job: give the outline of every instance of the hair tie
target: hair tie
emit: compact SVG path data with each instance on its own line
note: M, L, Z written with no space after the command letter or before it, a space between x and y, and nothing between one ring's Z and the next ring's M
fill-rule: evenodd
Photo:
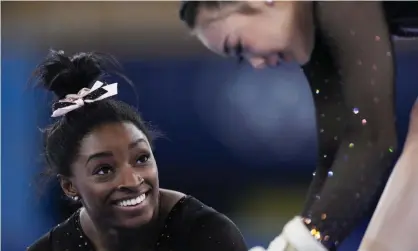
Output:
M92 88L83 88L76 94L67 94L65 98L60 100L53 104L52 108L53 112L51 117L57 117L65 115L69 112L79 108L85 105L85 103L93 103L97 101L102 100L109 97L117 95L118 91L117 90L117 83L109 84L105 84L100 81L96 81Z

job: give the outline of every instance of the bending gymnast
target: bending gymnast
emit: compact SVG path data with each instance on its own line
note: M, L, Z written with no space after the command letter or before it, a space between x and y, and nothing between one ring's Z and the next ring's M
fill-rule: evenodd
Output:
M316 108L319 148L319 155L316 172L310 187L304 209L301 214L286 224L281 235L270 246L270 250L284 250L311 251L335 250L365 215L375 204L391 170L397 145L394 111L394 93L395 71L391 34L409 36L401 27L416 16L417 3L411 2L329 2L247 1L227 2L183 1L180 12L181 18L204 45L217 54L236 57L238 61L247 60L255 67L275 66L284 61L296 61L300 64L310 84Z
M58 175L62 189L68 198L81 204L81 208L68 219L52 229L27 249L31 251L101 251L105 250L130 251L148 250L159 251L247 251L242 235L234 224L226 217L192 197L179 192L160 188L156 161L151 148L152 140L150 132L136 110L125 103L111 98L117 94L117 83L106 83L102 78L111 73L115 62L111 57L93 53L81 53L68 57L53 50L43 63L39 65L35 73L42 86L56 94L58 101L54 103L52 117L58 117L57 121L46 129L44 153L49 167L48 172Z

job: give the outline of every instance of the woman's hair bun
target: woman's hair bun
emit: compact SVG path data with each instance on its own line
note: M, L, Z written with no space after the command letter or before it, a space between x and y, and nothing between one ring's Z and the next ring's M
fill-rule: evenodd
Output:
M50 50L49 54L43 62L37 66L33 76L38 80L38 84L50 91L54 92L56 96L60 99L64 98L68 94L76 94L83 88L90 88L94 83L98 79L109 73L109 67L118 66L117 61L112 56L95 52L86 53L82 52L69 57L64 55L63 51Z

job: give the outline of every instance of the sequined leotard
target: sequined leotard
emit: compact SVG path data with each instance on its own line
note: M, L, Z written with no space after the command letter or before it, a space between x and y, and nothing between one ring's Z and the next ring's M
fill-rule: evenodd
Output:
M315 2L316 25L317 29L315 48L310 62L302 68L310 83L316 107L319 150L318 165L311 184L303 213L305 221L313 236L331 250L337 247L348 235L365 214L372 209L390 172L394 158L394 152L397 146L396 138L394 108L395 59L390 34L403 35L417 35L405 32L402 25L418 25L418 4L413 2L409 3L387 2L340 2Z
M169 214L161 231L159 239L155 244L153 251L211 251L215 250L220 251L246 251L248 250L241 234L235 225L225 216L190 196L185 196L175 205ZM95 251L93 246L82 230L79 220L79 210L70 217L70 218L53 229L28 248L28 251Z

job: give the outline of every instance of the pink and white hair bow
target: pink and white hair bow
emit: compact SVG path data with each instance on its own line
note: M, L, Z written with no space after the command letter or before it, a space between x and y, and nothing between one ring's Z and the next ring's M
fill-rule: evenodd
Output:
M52 110L53 110L51 117L57 117L65 115L69 112L79 108L85 105L85 103L93 103L97 101L102 100L109 97L117 95L118 91L117 90L117 83L109 84L105 84L97 80L94 85L90 88L84 88L80 90L77 94L69 94L64 98L53 104Z

